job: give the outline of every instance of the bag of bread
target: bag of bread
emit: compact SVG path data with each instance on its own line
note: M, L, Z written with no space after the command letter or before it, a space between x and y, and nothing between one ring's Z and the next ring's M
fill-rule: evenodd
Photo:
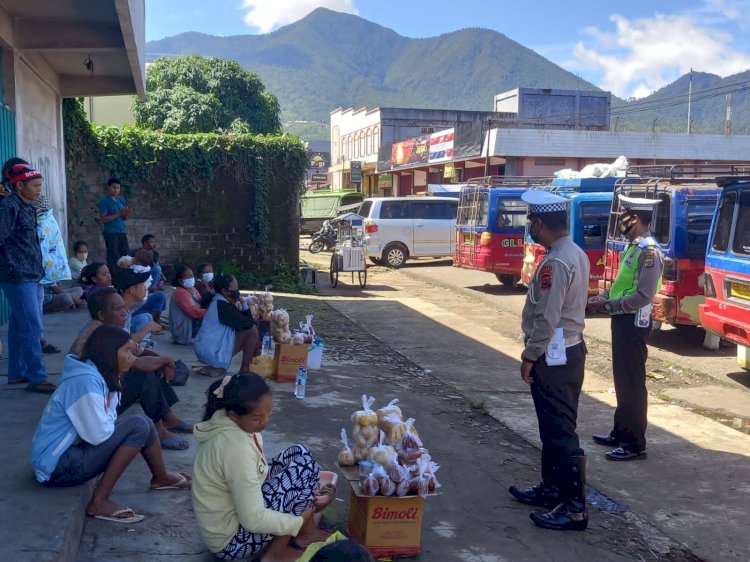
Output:
M425 472L428 482L428 488L431 493L437 490L441 485L435 476L435 474L439 468L439 465L431 461L428 464L427 472Z
M394 453L389 458L389 464L386 468L386 472L391 480L398 484L403 480L408 481L410 477L408 468L398 463L396 454Z
M405 430L404 435L401 441L401 449L407 450L412 449L418 449L424 446L414 427L415 418L409 418L405 423Z
M425 473L428 467L428 461L424 458L420 458L417 462L418 474L410 480L409 487L410 493L425 497L429 494L429 482L427 477L425 477Z
M360 484L363 494L370 496L377 496L380 492L380 484L375 473L374 468L371 473L365 476L360 480Z
M377 425L378 421L377 414L370 408L376 399L373 397L369 397L364 393L361 398L363 408L353 413L351 418L354 423L361 426L373 425Z
M341 440L343 444L343 448L339 454L338 460L339 466L354 466L356 461L353 452L349 446L346 431L343 427L341 430Z
M372 473L374 475L379 485L379 493L384 496L392 496L396 491L396 484L389 477L384 467L376 463Z
M394 413L390 413L384 417L379 424L379 427L386 432L386 437L384 443L391 446L396 446L406 433L407 427L405 423Z
M390 424L396 419L401 422L403 418L401 409L395 405L400 401L397 399L393 399L385 406L377 410L378 422L379 428L387 432L390 432ZM391 421L386 420L387 416Z
M390 457L395 454L395 449L392 447L384 445L383 442L385 438L385 432L379 430L379 440L378 444L371 448L369 452L369 460L377 463L385 467L390 466Z

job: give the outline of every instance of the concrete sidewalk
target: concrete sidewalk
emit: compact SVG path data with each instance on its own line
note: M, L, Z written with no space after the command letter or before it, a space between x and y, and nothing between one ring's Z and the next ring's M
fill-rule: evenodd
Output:
M528 519L529 508L511 500L506 491L510 482L535 482L538 478L538 451L532 443L537 431L527 389L517 381L516 344L483 327L482 309L453 309L444 295L431 295L446 302L440 308L425 298L395 292L390 285L366 291L344 288L345 298L276 296L276 306L287 308L295 322L312 312L315 326L327 343L322 371L311 372L307 399L294 399L291 384L271 383L274 393L274 416L264 436L270 455L294 442L306 443L327 470L335 469L340 427L350 428L349 417L364 392L376 396L378 406L400 397L406 415L416 417L420 433L441 467L442 494L427 501L420 560L466 562L551 559L574 562L582 560L698 560L680 542L714 560L746 559L748 538L741 533L743 501L750 487L742 471L744 454L715 455L718 446L730 450L727 436L688 417L680 423L695 424L696 446L664 430L650 436L660 450L646 463L612 466L607 474L595 459L590 473L591 525L587 533L552 533L535 528ZM145 522L131 526L85 519L83 510L90 487L51 490L36 485L28 460L30 439L47 398L0 385L0 402L5 420L0 432L7 459L5 477L0 485L0 560L172 560L206 562L212 559L197 536L189 494L180 491L148 492L148 474L143 462L136 459L117 486L113 498L146 514ZM177 414L188 422L200 421L209 379L192 375L186 386L178 388ZM83 311L46 316L47 340L67 348L85 319ZM345 530L347 493L341 489L324 519L326 526ZM190 471L195 442L188 450L164 452L169 468ZM169 344L167 336L161 336L157 350L194 363L193 349ZM599 416L596 429L611 416L610 405L592 401L584 404L586 418ZM45 357L52 372L59 371L62 355ZM726 493L726 481L738 483L734 493ZM660 503L670 493L676 501Z

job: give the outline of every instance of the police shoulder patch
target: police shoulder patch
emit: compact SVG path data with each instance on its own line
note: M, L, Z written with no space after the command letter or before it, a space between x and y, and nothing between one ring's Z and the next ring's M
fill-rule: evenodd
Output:
M552 287L553 277L553 269L551 265L546 265L541 268L539 277L540 289L543 290L548 290Z
M653 267L655 263L656 256L655 255L655 251L652 249L648 249L644 251L643 262L643 266L647 268Z

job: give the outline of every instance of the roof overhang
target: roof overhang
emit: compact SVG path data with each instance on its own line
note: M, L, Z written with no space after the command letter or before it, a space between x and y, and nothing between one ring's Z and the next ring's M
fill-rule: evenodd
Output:
M136 94L143 99L145 95L145 8L143 0L12 0L0 0L0 19L5 20L5 25L0 25L3 40L18 53L32 61L43 61L56 75L60 96L66 97L129 94Z

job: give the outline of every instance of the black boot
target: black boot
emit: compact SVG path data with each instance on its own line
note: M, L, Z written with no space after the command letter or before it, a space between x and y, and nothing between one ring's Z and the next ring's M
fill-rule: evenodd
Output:
M541 482L537 485L525 488L521 488L515 485L510 485L509 490L510 494L518 501L529 505L552 508L561 502L559 488L551 484L545 482Z
M585 488L585 478L586 462L585 455L570 457L570 467L561 490L562 499L560 504L548 513L533 512L529 515L535 524L543 528L555 530L586 530L588 523L588 515L586 511Z

